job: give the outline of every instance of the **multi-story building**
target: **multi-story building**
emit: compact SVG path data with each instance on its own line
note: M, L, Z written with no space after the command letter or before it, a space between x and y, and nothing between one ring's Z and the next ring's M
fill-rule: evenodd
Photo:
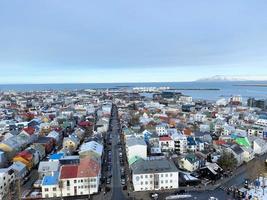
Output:
M15 174L13 169L5 168L1 169L0 170L0 199L4 199L5 196L10 192L11 192L12 185L14 182L15 178Z
M254 136L262 138L264 137L264 128L260 126L253 126L249 128L248 129L248 133L247 131L248 135L249 136Z
M159 136L166 135L167 135L167 126L165 125L157 125L156 128L156 132Z
M134 157L137 156L141 158L147 159L147 146L144 140L140 138L134 137L128 137L126 141L126 153L128 160L129 160Z
M257 125L267 127L267 119L259 119L254 123Z
M187 152L187 137L184 135L180 133L176 133L178 134L173 134L172 136L174 143L174 148L175 152L177 152L179 154L183 154Z
M179 187L179 183L178 170L174 163L171 161L166 159L154 160L146 160L140 159L131 165L132 175L133 186L135 191L144 191L157 190L176 189Z
M161 149L162 152L167 151L173 151L175 147L173 139L169 136L163 136L159 137L159 145Z
M53 176L45 176L42 182L42 197L44 198L61 197L72 196L87 195L97 193L99 188L101 168L99 163L93 159L89 158L84 158L80 160L80 164L70 165L63 165L61 168L59 173L55 172Z

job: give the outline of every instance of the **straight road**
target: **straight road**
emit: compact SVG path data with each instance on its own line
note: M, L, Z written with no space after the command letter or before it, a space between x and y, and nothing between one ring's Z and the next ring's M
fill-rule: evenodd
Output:
M119 156L117 145L119 140L119 122L118 118L117 107L115 106L113 106L111 119L112 131L111 129L112 141L112 198L110 199L115 200L125 200L127 199L124 194L122 190L121 179L120 167Z

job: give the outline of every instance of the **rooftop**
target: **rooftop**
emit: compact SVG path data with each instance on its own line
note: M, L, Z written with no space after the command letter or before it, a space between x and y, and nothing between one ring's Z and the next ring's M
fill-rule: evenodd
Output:
M55 176L44 176L42 183L42 185L45 185L43 186L48 185L54 185L58 184L59 172L55 172L54 175Z
M68 179L75 178L77 177L78 165L63 165L61 168L60 180L61 179Z
M134 163L131 166L134 175L135 174L140 174L157 173L174 172L178 172L178 170L174 163L170 160L168 160L165 158L163 159L148 160L140 159L138 160Z

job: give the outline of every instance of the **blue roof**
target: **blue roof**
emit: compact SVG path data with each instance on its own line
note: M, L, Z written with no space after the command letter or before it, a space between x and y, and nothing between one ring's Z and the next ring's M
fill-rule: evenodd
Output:
M64 156L64 153L55 153L57 154L53 154L48 158L51 160L58 160Z
M58 184L59 176L59 172L55 172L54 175L55 176L44 176L42 183L42 185L45 185L43 186L48 185L54 185Z
M188 145L196 145L196 143L194 139L195 138L190 137L187 138Z

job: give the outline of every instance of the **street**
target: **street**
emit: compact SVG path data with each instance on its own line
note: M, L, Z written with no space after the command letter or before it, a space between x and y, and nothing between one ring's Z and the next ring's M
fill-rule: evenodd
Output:
M118 130L119 132L119 125L118 127L119 121L118 119L117 108L114 106L113 105L112 114L111 124L112 128L111 132L112 138L112 198L110 199L115 200L122 200L127 199L124 194L122 190L121 179L120 167L119 156L117 145L117 144L119 140L119 135Z

